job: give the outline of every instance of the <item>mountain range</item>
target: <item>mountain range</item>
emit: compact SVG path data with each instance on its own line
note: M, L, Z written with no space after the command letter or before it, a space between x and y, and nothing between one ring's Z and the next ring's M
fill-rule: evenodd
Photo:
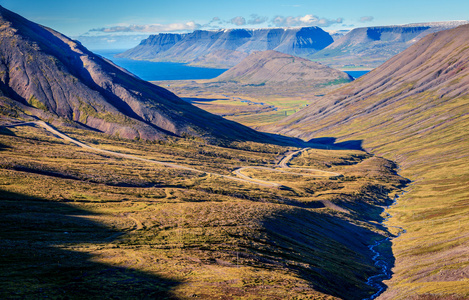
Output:
M428 34L457 27L468 23L467 21L451 21L447 22L441 22L421 23L391 26L384 26L357 28L352 30L342 37L336 40L324 49L318 52L309 54L307 57L311 60L321 62L329 66L337 68L359 68L372 69L380 65L395 55L401 52Z
M79 43L53 30L29 21L14 13L0 7L0 34L2 41L0 45L0 92L2 96L0 102L3 110L21 111L42 118L59 118L63 121L126 138L159 139L173 135L178 136L187 135L198 136L213 141L240 139L263 139L263 135L243 126L206 112L184 101L165 89L142 80L111 62L89 51Z
M456 27L468 21L449 21L389 26L367 27L354 29L344 35L343 30L332 35L317 27L257 29L229 29L214 31L198 30L191 33L182 34L164 33L153 35L144 40L137 46L118 55L118 57L140 60L163 61L177 62L216 68L228 68L236 65L254 51L261 51L272 50L317 61L335 68L356 68L373 69L407 48L426 35L431 33Z
M319 27L305 27L299 28L246 29L227 29L215 31L198 30L187 34L163 34L152 35L137 46L117 56L120 57L141 60L182 62L191 64L225 68L234 66L254 51L276 50L276 51L298 56L302 56L316 52L331 44L333 40L331 36Z

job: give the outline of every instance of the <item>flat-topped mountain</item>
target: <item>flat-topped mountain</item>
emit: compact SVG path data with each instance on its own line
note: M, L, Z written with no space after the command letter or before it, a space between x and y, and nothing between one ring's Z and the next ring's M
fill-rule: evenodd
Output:
M326 84L332 82L347 82L353 80L348 74L331 68L324 65L301 58L271 50L266 51L254 52L237 65L217 77L212 81L227 81L236 82L244 84L263 85L270 85L301 84L310 86L313 85Z
M354 29L324 49L307 57L313 60L321 62L333 67L339 68L344 67L359 67L371 69L380 65L393 56L401 52L428 34L457 27L468 23L467 21L451 21L447 22L437 22L390 26L367 27Z
M314 53L330 45L333 41L332 37L319 27L306 27L300 28L245 29L229 29L214 31L198 30L188 34L161 34L153 35L143 41L137 46L119 55L119 57L141 60L166 61L181 62L207 66L224 67L231 67L235 65L254 51L274 50L293 55L303 56Z
M260 139L263 135L243 126L206 112L183 101L167 90L142 80L107 60L89 51L79 43L53 30L31 22L16 14L0 7L0 90L4 96L0 103L3 108L25 111L42 118L62 118L93 129L127 138L157 139L169 135L187 135L200 136L213 141L220 139Z

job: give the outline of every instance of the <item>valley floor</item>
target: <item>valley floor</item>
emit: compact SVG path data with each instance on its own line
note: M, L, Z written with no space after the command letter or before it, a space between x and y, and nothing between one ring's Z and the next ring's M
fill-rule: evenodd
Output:
M389 203L406 181L393 173L395 166L390 162L358 150L349 150L337 147L329 150L319 146L306 149L251 143L237 143L225 148L207 145L203 141L178 139L161 142L132 141L66 127L58 127L19 126L0 128L0 212L3 223L0 233L2 248L0 259L2 281L0 288L2 298L67 298L84 297L98 299L104 294L114 298L179 298L268 299L303 298L326 299L338 298L362 299L376 292L376 288L366 285L367 278L381 271L374 264L368 245L391 235L380 223L383 219L381 206ZM259 185L259 181L277 183L279 187ZM236 170L248 178L243 181L233 175ZM383 250L393 261L388 245L383 245ZM71 138L66 140L57 138L60 133Z

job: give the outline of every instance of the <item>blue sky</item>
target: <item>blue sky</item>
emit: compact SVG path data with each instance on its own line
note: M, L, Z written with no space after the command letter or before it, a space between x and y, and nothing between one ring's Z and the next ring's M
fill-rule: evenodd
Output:
M182 32L197 29L285 27L300 26L319 26L326 30L350 29L355 27L374 26L469 19L469 0L395 0L391 1L367 0L331 0L327 1L305 0L218 0L214 1L204 0L131 0L0 0L0 5L33 21L52 28L68 36L75 37L104 37L111 44L123 36L136 35L135 44L143 36L160 32Z

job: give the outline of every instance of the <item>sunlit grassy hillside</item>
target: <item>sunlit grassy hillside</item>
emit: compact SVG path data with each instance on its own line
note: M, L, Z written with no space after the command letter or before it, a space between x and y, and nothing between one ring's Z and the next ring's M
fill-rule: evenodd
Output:
M380 299L402 299L415 298L430 299L452 295L456 297L469 297L469 191L469 134L469 26L465 25L452 30L430 35L383 65L356 81L326 96L315 104L285 119L281 125L268 128L273 131L305 138L335 137L339 140L362 140L365 149L397 162L401 167L400 174L413 181L407 192L389 212L393 217L388 222L388 226L402 226L408 232L392 242L396 261L393 278L388 282L389 288Z

